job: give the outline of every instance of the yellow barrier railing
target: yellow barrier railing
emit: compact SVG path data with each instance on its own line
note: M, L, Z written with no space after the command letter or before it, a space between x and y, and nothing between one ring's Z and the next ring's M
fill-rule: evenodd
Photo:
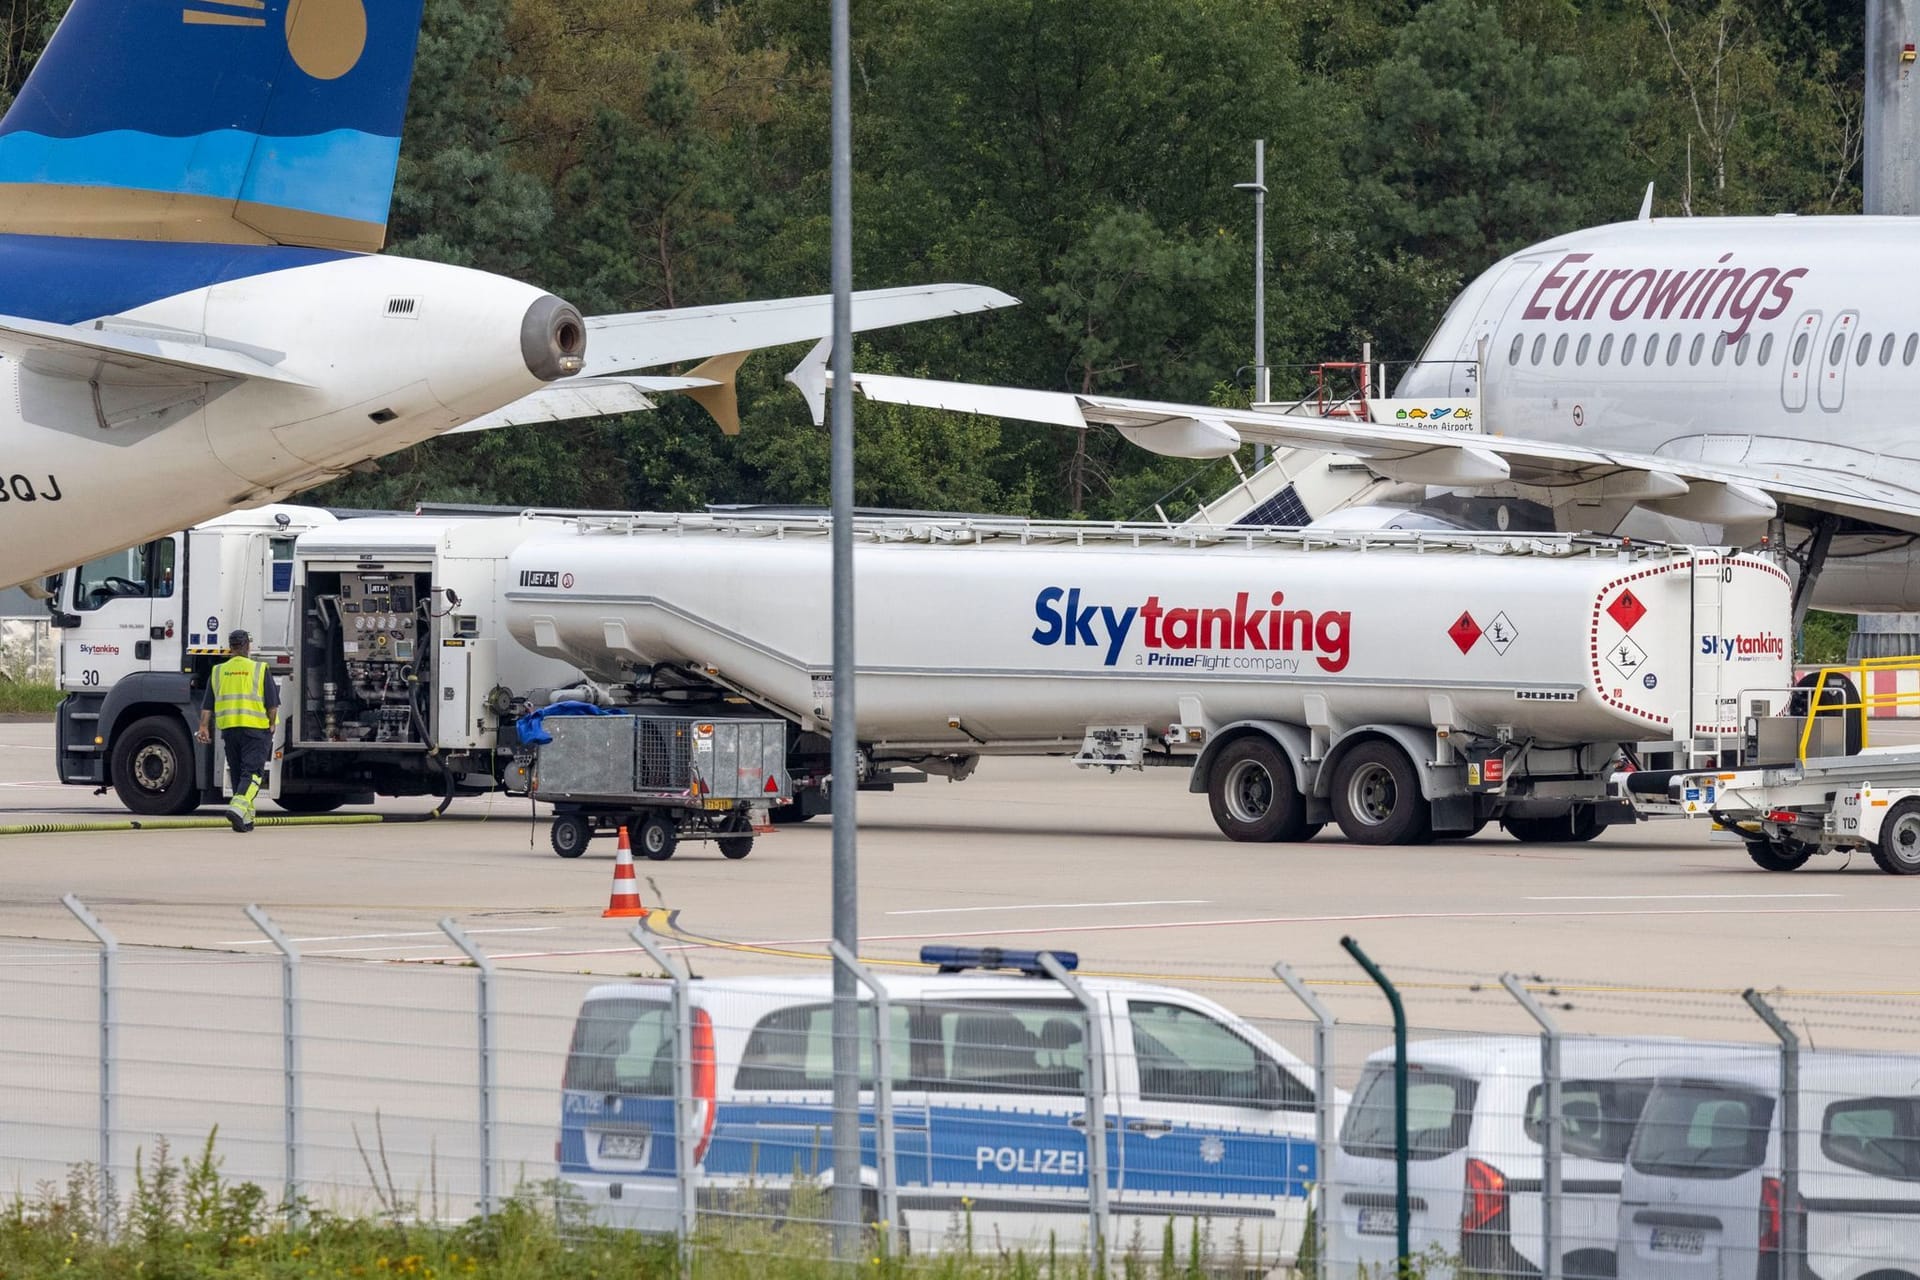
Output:
M1807 694L1806 721L1802 730L1798 753L1801 764L1806 760L1817 715L1823 712L1853 713L1859 716L1862 749L1870 745L1870 718L1876 711L1905 706L1920 706L1920 691L1876 693L1871 688L1873 674L1894 671L1920 671L1920 655L1863 659L1851 664L1824 666L1818 669L1816 683L1803 689L1797 687L1794 692ZM1844 700L1845 686L1827 684L1830 677L1849 679L1856 693L1854 700Z

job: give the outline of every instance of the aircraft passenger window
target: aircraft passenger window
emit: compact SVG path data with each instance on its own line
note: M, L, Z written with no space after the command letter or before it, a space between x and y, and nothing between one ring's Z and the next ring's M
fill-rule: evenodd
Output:
M1894 350L1896 335L1890 332L1883 337L1879 357L1879 362L1882 367L1888 366L1891 362Z
M1752 341L1751 334L1746 334L1741 337L1735 348L1734 357L1735 365L1743 365L1746 361Z
M1863 333L1860 338L1855 355L1856 367L1864 367L1870 356L1872 345L1872 339L1870 333Z
M1903 364L1909 366L1913 365L1917 353L1920 353L1920 334L1910 334L1903 349Z
M1729 335L1723 332L1715 335L1712 339L1711 355L1712 363L1718 367L1723 361L1730 346Z
M1532 345L1531 356L1531 363L1537 365L1541 362L1545 346L1545 335L1536 335Z
M1576 348L1575 357L1575 365L1585 365L1591 343L1591 335L1583 335Z
M1681 334L1675 333L1669 339L1666 356L1666 363L1670 366L1677 364L1681 349L1682 339Z
M1704 334L1696 334L1690 346L1688 359L1690 365L1698 365L1703 352L1706 338Z
M1631 363L1633 358L1638 335L1630 333L1623 339L1621 349L1620 362L1623 366Z
M1657 358L1659 345L1659 335L1656 333L1649 336L1643 353L1643 364L1651 366Z
M1610 356L1613 343L1613 335L1605 333L1602 337L1597 356L1597 364L1606 365Z
M1524 335L1516 334L1510 347L1509 358L1509 364L1518 364L1524 344Z
M1827 360L1828 365L1833 366L1840 364L1844 356L1846 337L1844 333L1834 335Z
M1568 335L1562 333L1556 340L1553 351L1553 362L1556 367L1564 363L1568 345Z

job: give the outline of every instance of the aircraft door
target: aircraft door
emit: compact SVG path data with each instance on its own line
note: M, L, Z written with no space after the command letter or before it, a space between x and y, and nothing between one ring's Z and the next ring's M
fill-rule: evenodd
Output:
M1813 310L1800 314L1787 334L1784 356L1781 394L1783 405L1789 412L1803 412L1808 400L1808 385L1819 359L1816 344L1819 338L1822 312Z
M1845 392L1846 369L1850 360L1854 340L1859 324L1859 312L1850 310L1837 315L1823 343L1819 390L1819 402L1822 410L1831 413L1841 410Z
M1510 264L1478 301L1471 325L1456 355L1449 382L1449 394L1458 397L1472 397L1481 393L1481 384L1487 380L1480 360L1494 361L1497 357L1495 338L1500 321L1539 264L1533 261L1518 261Z
M62 689L81 692L104 689L123 677L142 670L180 670L182 654L179 626L176 572L180 561L180 536L174 535L90 561L66 575L65 599L60 603L79 622L61 632L60 674Z

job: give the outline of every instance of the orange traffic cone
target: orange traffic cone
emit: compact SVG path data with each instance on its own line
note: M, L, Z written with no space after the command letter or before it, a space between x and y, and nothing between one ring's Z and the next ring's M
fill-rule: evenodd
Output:
M648 909L643 906L637 888L632 851L626 826L622 825L619 830L613 885L608 907L603 913L603 918L624 917L647 917Z

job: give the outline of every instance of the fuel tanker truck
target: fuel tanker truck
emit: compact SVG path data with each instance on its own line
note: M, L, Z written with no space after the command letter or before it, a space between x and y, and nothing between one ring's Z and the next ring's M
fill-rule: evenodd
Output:
M1568 535L1366 532L896 517L861 519L856 531L859 788L970 776L984 756L1058 756L1100 770L1184 767L1224 835L1240 841L1302 841L1333 821L1351 841L1392 845L1469 834L1494 820L1525 841L1585 840L1632 812L1608 790L1623 761L1654 771L1735 763L1747 755L1743 717L1790 686L1791 582L1773 554ZM744 513L322 519L290 536L285 671L288 742L272 786L307 808L378 794L542 793L542 736L573 719L543 713L553 704L634 715L614 753L659 748L660 716L683 727L777 722L785 731L760 796L737 796L739 826L718 825L694 803L665 824L739 842L753 805L789 822L827 811L832 715L829 524L824 517ZM220 775L167 719L184 721L196 661L89 676L89 620L136 597L114 595L87 611L83 567L62 584L62 779L111 786L133 809L216 798ZM202 527L169 552L147 549L106 587L117 594L164 559L185 584L138 598L142 635L177 626L205 665L222 650L208 622L244 615L245 557L194 548ZM573 854L621 817L619 801L561 805L554 847Z

